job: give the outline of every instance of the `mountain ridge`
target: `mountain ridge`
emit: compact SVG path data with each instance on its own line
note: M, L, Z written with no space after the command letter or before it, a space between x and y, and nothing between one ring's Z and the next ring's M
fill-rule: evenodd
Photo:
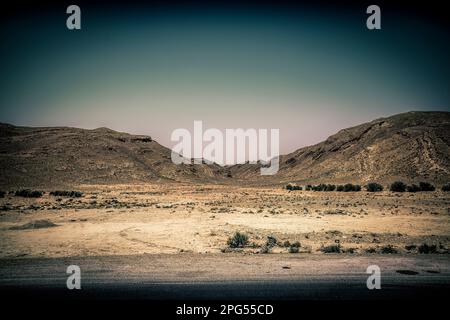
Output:
M298 149L291 153L280 157L280 169L275 180L279 182L322 183L344 183L348 182L361 183L376 181L387 183L397 179L413 182L418 179L429 180L439 183L444 183L450 179L450 165L449 161L450 153L450 112L420 112L414 111L387 117L379 118L369 122L341 130L320 143ZM248 165L239 165L232 170L233 175L240 176L247 179L254 174ZM385 155L390 155L388 162Z
M324 183L366 183L370 181L389 183L395 180L403 180L407 182L428 181L439 184L447 183L450 179L450 112L426 112L412 111L378 119L352 127L342 129L318 144L301 148L280 157L280 168L278 174L271 176L260 176L259 165L241 164L225 167L212 163L197 165L174 165L171 160L171 150L161 145L147 135L134 135L105 128L87 129L68 127L24 127L0 123L0 188L23 187L44 187L64 185L163 182L265 184L280 184L291 182L303 184Z

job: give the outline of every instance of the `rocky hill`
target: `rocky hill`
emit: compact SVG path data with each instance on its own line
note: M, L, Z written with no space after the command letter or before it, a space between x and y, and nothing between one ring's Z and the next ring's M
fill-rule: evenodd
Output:
M376 120L340 131L319 144L299 149L291 154L280 156L280 171L275 176L260 176L259 166L246 164L224 167L214 164L190 165L176 165L172 163L169 149L159 144L150 137L126 134L105 128L90 130L64 127L44 128L18 127L0 123L0 189L27 187L54 188L67 185L155 182L210 182L245 184L280 184L290 182L304 184L327 183L365 183L371 181L387 183L397 180L408 182L428 181L439 185L450 181L450 112L410 112Z
M184 181L217 181L227 176L227 169L217 165L176 165L171 162L171 150L162 146L148 136L131 135L104 128L89 130L65 127L39 128L18 127L0 123L0 188L37 187L51 187L82 184L95 184Z
M306 184L319 183L365 183L371 181L387 183L397 180L402 180L406 182L429 181L440 184L450 181L450 112L409 112L377 120L340 131L319 144L299 149L294 152L280 157L280 169L277 175L270 177L258 177L258 170L254 166L244 165L233 166L231 171L234 177L245 179L254 179L258 181L272 183L297 182Z

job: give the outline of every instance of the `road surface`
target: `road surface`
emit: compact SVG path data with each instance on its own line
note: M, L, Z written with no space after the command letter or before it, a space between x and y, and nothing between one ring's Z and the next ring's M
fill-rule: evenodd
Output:
M0 294L7 298L108 300L112 299L129 300L138 299L161 300L205 300L226 299L288 300L407 299L417 299L450 296L450 258L446 255L368 255L364 256L336 255L272 254L265 255L211 254L187 254L167 255L106 256L97 257L0 259ZM65 271L69 265L78 265L81 270L81 290L67 290L66 282L68 275ZM366 270L369 265L379 265L381 272L381 290L368 290L366 283L368 276Z

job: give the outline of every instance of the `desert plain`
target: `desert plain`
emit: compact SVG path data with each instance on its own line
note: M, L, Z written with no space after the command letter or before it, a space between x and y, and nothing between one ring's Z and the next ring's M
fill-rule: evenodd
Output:
M442 191L412 193L378 192L340 192L288 191L281 186L261 187L247 187L231 185L205 184L156 183L150 184L116 185L79 185L76 189L84 194L80 197L51 196L48 189L41 198L22 198L8 192L0 201L0 258L20 258L96 256L153 254L220 254L224 256L234 253L245 255L270 254L308 255L339 254L353 255L394 254L446 254L450 252L450 194ZM247 245L237 248L231 248L227 241L237 232L248 235ZM290 250L293 243L297 243L298 252Z

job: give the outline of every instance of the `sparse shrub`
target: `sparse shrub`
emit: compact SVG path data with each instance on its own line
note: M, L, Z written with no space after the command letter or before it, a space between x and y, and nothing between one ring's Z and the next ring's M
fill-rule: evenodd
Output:
M377 253L376 248L370 247L364 250L366 251L364 252L369 253L376 253L376 251Z
M397 249L395 249L392 245L388 245L381 248L381 253L384 254L393 254L398 253Z
M343 185L343 190L341 190L345 192L356 191L361 191L361 186L359 185L354 185L350 183Z
M450 191L450 183L447 184L442 186L442 191L446 192Z
M22 189L24 190L19 190L15 192L15 196L25 197L30 198L35 198L42 197L43 193L44 192L33 190L35 191L28 189Z
M341 252L341 248L339 244L333 244L335 245L330 245L320 248L321 252L326 253L339 253Z
M417 192L421 191L421 189L418 185L414 184L410 185L409 184L406 188L406 191L409 192Z
M406 188L406 184L400 181L395 181L397 182L392 183L390 187L390 191L395 192L405 192Z
M418 252L422 254L428 254L437 253L437 246L435 245L429 245L425 243L418 247Z
M295 242L291 244L289 241L285 241L283 245L284 247L288 248L288 252L291 253L298 253L301 246L300 242L298 241Z
M295 185L288 183L290 184L286 185L286 189L291 191L296 190L302 190L302 187L297 185Z
M415 245L405 245L405 249L408 251L414 250L418 247Z
M82 197L83 195L83 193L78 191L53 191L49 193L51 194L49 195L55 196L72 197Z
M332 191L336 190L336 185L330 184L320 184L318 185L307 185L305 189L305 190L322 191Z
M366 190L369 192L378 192L383 190L383 186L380 184L373 182L366 185Z
M278 242L276 238L272 236L268 236L267 239L266 244L268 247L272 247L276 246Z
M300 242L299 241L295 241L297 242L294 242L291 246L300 248L301 246Z
M344 186L343 185L339 185L336 187L336 191L340 192L344 191Z
M355 254L357 252L357 248L351 247L349 248L343 249L342 252L344 253Z
M230 248L241 248L248 244L248 237L246 234L238 232L236 232L233 237L229 238L227 244L228 244Z
M419 183L420 191L435 191L435 186L427 182L421 182Z
M260 250L260 253L265 254L270 253L271 249L271 247L266 244L262 246Z
M349 183L347 184L345 184L343 190L344 192L348 192L353 190L353 185Z

